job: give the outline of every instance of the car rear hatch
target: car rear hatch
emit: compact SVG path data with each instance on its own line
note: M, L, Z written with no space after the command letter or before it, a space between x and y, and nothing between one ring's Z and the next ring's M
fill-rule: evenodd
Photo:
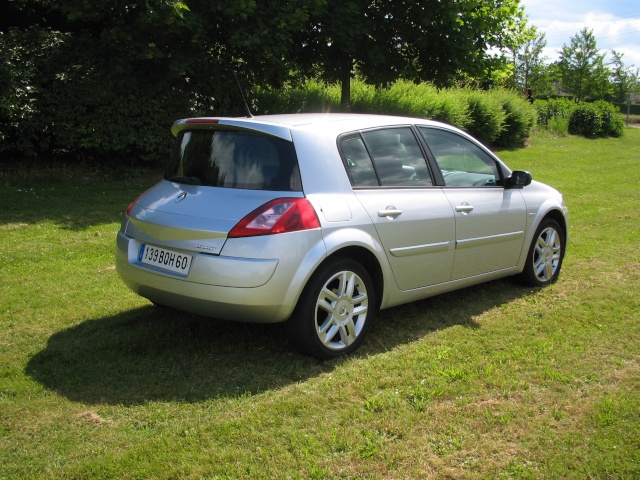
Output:
M207 122L203 119L194 124L178 123L174 129L178 142L162 181L143 194L129 209L125 234L141 241L167 247L219 254L232 228L247 215L262 205L276 198L303 198L302 188L295 150L290 139L286 139L286 132L276 135L233 125L222 125L216 120Z

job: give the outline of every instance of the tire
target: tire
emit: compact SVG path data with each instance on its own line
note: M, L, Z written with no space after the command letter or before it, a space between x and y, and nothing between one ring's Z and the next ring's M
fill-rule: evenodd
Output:
M566 246L564 233L557 221L550 219L544 219L540 224L537 229L529 249L523 272L518 276L521 283L527 286L538 287L543 287L552 284L558 279L563 261Z
M369 330L375 315L376 300L372 280L365 268L358 262L348 259L338 259L321 267L314 273L305 287L296 307L287 325L287 330L291 343L302 353L321 359L329 359L352 353L362 344Z

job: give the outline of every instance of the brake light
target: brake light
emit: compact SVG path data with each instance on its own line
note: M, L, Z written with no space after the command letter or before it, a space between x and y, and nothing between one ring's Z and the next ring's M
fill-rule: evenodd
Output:
M188 124L218 124L220 119L204 117L199 117L201 118L192 118L186 119L185 123Z
M228 237L233 238L276 234L318 228L320 224L316 212L307 199L303 198L281 198L269 202L258 208L242 219L229 233Z

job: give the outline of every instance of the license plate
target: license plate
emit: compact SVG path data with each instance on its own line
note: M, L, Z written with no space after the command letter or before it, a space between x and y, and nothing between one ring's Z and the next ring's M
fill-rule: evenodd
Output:
M142 244L139 250L138 261L142 263L158 267L163 269L182 274L188 274L192 259L191 255L185 254L146 244Z

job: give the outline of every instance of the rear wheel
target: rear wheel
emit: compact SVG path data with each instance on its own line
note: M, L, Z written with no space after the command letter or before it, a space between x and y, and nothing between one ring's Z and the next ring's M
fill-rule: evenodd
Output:
M312 275L300 298L295 310L288 323L288 332L292 343L303 353L322 359L328 359L351 353L361 345L371 325L375 312L375 294L372 281L367 271L357 262L347 259L339 259L322 267Z
M541 222L537 229L530 247L524 269L519 278L523 284L530 286L545 286L554 283L558 278L561 268L565 251L565 237L563 231L560 226L555 220L550 219L546 219Z

